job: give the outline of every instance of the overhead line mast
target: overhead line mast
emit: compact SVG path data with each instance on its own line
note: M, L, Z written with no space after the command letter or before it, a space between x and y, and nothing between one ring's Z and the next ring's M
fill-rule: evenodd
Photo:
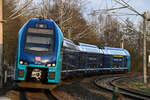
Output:
M147 65L146 52L146 42L147 28L147 21L150 21L147 19L147 15L145 11L144 14L141 14L127 3L123 0L121 0L122 2L122 3L116 0L115 1L123 6L128 6L128 9L139 15L143 18L143 69L144 83L147 84Z
M3 0L0 0L0 87L4 86L3 85L3 66L2 68L3 62L2 64L3 60Z

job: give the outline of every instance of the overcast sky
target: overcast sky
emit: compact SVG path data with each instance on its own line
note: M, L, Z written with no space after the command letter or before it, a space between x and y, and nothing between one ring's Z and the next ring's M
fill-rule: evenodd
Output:
M150 9L150 0L123 0L126 1L133 7L137 10L142 13L143 12ZM106 8L108 5L108 8L115 7L116 6L116 2L115 4L114 0L89 0L89 5L91 5L91 8L95 9ZM118 3L117 6L119 6Z
M109 8L107 9L112 8L121 7L121 5L120 5L113 0L85 0L86 4L86 8L85 6L86 10L85 8L83 11L86 19L87 17L87 16L90 12L92 10L105 9ZM145 12L143 11L147 11L149 10L150 12L150 0L123 0L129 3L127 4L129 4L135 9L142 14L143 13ZM133 22L136 24L138 24L139 20L141 20L141 17L133 16L119 16L120 19L121 17L124 21L127 17L128 18ZM119 12L132 14L135 13L128 9L124 9L120 10L116 10L112 12ZM41 0L35 0L33 1L38 1L38 2ZM23 1L27 1L25 0L20 0Z
M87 5L87 13L89 13L90 9L95 9L93 10L102 9L111 8L113 7L115 8L118 7L122 6L120 5L115 2L113 1L115 0L88 0L89 2ZM142 13L144 13L144 11L148 11L149 10L150 12L150 0L123 0L129 3L127 4L129 4L135 9L139 12ZM141 20L141 18L136 16L125 16L120 18L124 19L128 18L126 17L130 18L130 20L134 22L139 22L137 21ZM135 12L133 12L128 9L124 9L120 10L115 10L115 12L120 12L133 14Z

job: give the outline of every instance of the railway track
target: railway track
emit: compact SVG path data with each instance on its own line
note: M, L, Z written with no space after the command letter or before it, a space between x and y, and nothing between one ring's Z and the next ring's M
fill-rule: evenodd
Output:
M49 100L57 100L59 99L55 97L50 91L51 90L45 89L45 91L44 91L48 99Z
M149 94L145 94L145 93L133 90L120 87L115 84L115 82L121 79L126 78L130 78L131 76L130 77L126 75L127 76L123 75L119 76L120 75L112 75L114 76L110 75L112 76L108 75L110 76L105 76L98 78L93 82L94 84L95 85L99 88L104 90L108 92L112 92L111 93L113 92L113 88L116 87L120 88L119 89L119 93L121 94L126 98L128 98L132 100L150 100L150 96Z
M20 92L19 99L22 100L28 100L26 94L27 93L23 90L21 91Z
M19 91L19 100L58 100L51 92L49 89L28 89L20 88L14 91Z

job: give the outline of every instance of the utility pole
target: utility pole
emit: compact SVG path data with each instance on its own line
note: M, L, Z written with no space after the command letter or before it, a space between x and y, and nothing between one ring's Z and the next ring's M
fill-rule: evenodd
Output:
M147 30L147 26L146 26L148 19L147 21L147 16L145 11L144 14L141 14L132 7L127 3L123 0L121 0L121 3L119 0L115 0L115 2L116 2L123 6L127 6L127 8L135 13L143 18L143 71L144 83L147 84L147 65L146 52L146 40Z
M146 12L144 12L143 17L143 73L144 79L144 83L147 84L147 66L146 53L146 42L147 28L147 24L146 26L147 23Z
M3 85L3 70L2 66L3 62L2 64L3 59L2 61L3 57L3 0L0 0L0 87L4 86Z
M121 40L120 47L123 48L124 48L124 39L123 35Z

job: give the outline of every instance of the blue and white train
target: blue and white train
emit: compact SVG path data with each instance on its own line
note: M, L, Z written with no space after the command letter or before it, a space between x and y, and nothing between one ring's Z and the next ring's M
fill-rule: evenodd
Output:
M130 55L128 51L124 49L118 48L113 48L109 47L99 48L95 45L88 44L84 43L79 43L79 45L74 44L71 40L64 38L62 33L60 29L56 23L52 20L35 18L31 18L20 30L18 36L18 46L16 59L15 78L16 81L30 82L33 81L45 83L54 83L59 84L61 80L61 78L67 77L71 75L84 75L92 73L96 74L97 73L106 71L115 72L122 72L129 71L130 69Z
M18 36L18 47L16 59L15 79L17 81L40 81L44 83L60 83L61 70L62 60L61 50L63 39L63 35L60 29L56 23L52 20L35 18L31 18L20 30Z

